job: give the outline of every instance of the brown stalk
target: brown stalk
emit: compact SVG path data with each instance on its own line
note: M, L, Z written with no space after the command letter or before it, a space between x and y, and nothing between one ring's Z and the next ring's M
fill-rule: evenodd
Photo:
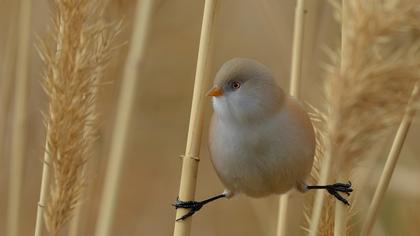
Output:
M72 216L74 208L79 204L80 197L86 182L86 177L81 173L85 164L91 156L91 148L95 139L95 127L96 115L93 108L96 101L96 87L103 70L110 58L111 44L118 32L117 25L104 24L102 14L104 6L100 0L93 1L85 0L54 0L55 14L53 19L50 34L51 38L40 42L40 55L46 67L44 74L44 87L49 99L49 109L46 118L47 136L45 157L50 160L44 164L44 177L41 189L41 199L45 201L46 192L49 188L49 199L44 207L41 203L38 210L44 213L46 227L50 235L57 235L63 226ZM37 221L36 235L42 235L42 221L39 217ZM48 171L52 172L52 185L48 187Z

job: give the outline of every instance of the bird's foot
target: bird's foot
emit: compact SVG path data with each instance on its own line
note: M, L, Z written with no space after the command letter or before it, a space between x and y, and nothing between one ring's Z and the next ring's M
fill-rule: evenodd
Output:
M353 191L351 182L350 181L347 183L336 183L331 185L327 185L319 186L320 185L307 186L307 189L324 189L326 190L332 195L336 198L343 203L347 205L350 205L347 199L346 199L339 194L339 192L344 193L349 196L352 191Z
M352 191L353 191L351 182L350 181L347 183L337 183L330 185L326 185L325 188L328 192L336 198L343 203L347 205L351 205L350 204L347 199L346 199L339 194L339 192L344 193L348 196L349 196Z
M177 221L181 221L191 216L201 209L204 205L205 204L203 200L202 202L196 201L182 201L177 198L174 204L171 205L175 207L175 209L181 208L188 209L189 209L188 213L177 219L175 220Z

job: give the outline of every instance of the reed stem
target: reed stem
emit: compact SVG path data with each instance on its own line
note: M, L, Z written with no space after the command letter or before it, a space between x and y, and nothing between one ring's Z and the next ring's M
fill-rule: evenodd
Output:
M43 164L42 178L41 183L40 196L37 208L37 215L36 220L35 231L34 235L36 236L40 236L44 235L44 216L43 218L45 208L47 203L48 189L49 184L50 180L50 174L51 170L50 166L51 162L51 158L49 154L47 142L46 140L45 148ZM47 134L48 132L48 127L47 129Z
M105 185L102 194L102 199L100 204L98 221L97 222L95 233L96 236L107 236L111 235L112 225L114 221L117 197L125 153L125 148L127 141L132 111L134 105L139 72L142 69L146 59L145 56L147 42L150 29L153 10L156 1L152 0L144 0L137 3L134 23L134 27L130 42L127 59L124 68L122 83L120 91L120 97L118 103L111 147L105 179Z
M416 111L412 108L410 106L412 102L417 95L418 91L418 83L413 90L411 101L408 105L407 110L401 122L396 134L383 171L382 173L371 204L370 205L368 211L367 216L362 227L361 236L366 236L370 235L377 217L378 211L387 190L395 168L400 156L400 154L406 138Z
M348 65L348 48L346 35L347 23L349 15L348 8L349 10L348 1L346 0L342 0L342 6L341 13L342 11L341 28L341 71L345 71L345 69ZM334 236L346 235L347 215L348 207L340 202L341 201L336 201L335 205ZM337 182L344 182L348 181L349 176L347 176L347 172L341 171L337 179Z
M198 169L198 165L201 140L203 125L205 98L205 91L209 84L209 77L205 74L208 62L208 56L210 48L211 36L216 8L217 0L206 0L205 2L202 26L201 30L200 41L194 87L190 119L187 141L185 155L183 159L179 194L179 198L184 201L194 200L196 184L196 178ZM174 236L188 236L190 232L192 216L183 221L175 221ZM186 209L178 208L176 212L176 218L180 217L186 213Z
M291 96L295 96L298 100L300 96L299 89L301 78L302 65L303 61L302 59L303 51L304 25L305 27L305 15L307 11L305 7L305 0L298 0L295 10L294 30L293 41L292 61L291 66L290 92ZM289 192L279 197L279 208L278 215L277 236L282 236L287 235L287 217L289 197Z
M11 157L10 164L9 187L8 219L7 236L19 236L19 223L21 219L20 212L24 167L24 163L26 131L27 109L28 85L29 51L31 12L31 0L21 0L19 6L18 42L16 64L16 68L15 101L15 113L12 131Z
M12 87L13 75L13 69L15 64L16 54L16 28L12 19L9 23L9 25L7 33L7 37L5 45L5 50L1 72L0 95L0 162L1 162L4 154L3 150L4 146L4 142L6 127L6 123L8 116L8 111L10 107L11 91ZM15 11L15 3L13 0L11 8L12 16Z
M291 95L299 99L300 97L300 87L301 75L303 60L302 58L303 54L304 29L305 27L305 16L307 12L305 0L298 0L295 11L295 19L294 28L293 45L292 58L291 69L290 92Z

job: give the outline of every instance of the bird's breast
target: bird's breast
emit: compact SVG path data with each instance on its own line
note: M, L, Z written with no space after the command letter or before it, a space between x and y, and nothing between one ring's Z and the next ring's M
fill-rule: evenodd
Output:
M307 145L305 139L301 137L299 128L290 118L286 113L279 113L277 116L255 125L250 126L227 122L219 119L214 115L210 131L210 141L209 145L213 164L220 178L227 188L235 192L243 192L252 196L264 196L273 193L279 193L287 191L296 184L297 177L308 174L306 169L303 173L299 173L299 168L300 162L306 162L312 165L312 158L311 147Z

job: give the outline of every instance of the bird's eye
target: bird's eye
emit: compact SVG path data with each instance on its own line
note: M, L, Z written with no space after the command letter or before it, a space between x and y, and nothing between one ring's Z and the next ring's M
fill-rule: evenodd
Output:
M241 85L240 82L236 81L232 81L231 84L231 88L235 90L240 88Z

